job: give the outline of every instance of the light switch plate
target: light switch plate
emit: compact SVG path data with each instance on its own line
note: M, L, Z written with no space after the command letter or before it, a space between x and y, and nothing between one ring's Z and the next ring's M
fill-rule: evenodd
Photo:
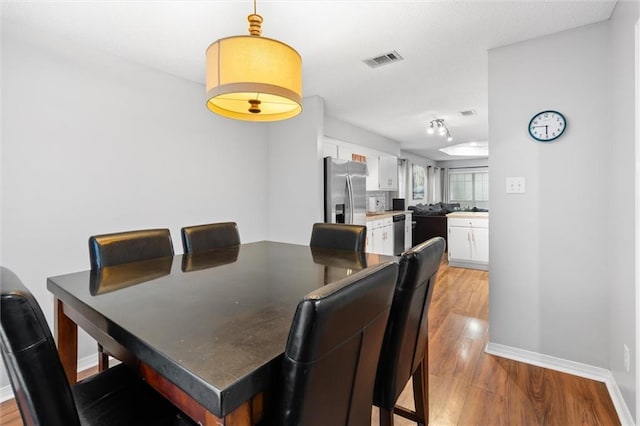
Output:
M526 193L526 182L525 177L506 177L506 193Z

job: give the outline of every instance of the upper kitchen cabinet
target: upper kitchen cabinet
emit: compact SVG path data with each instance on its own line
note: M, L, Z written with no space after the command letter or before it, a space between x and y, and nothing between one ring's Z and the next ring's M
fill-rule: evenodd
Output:
M323 157L327 157L328 156L334 158L340 158L338 155L338 146L336 143L326 140L324 140L322 144L323 153Z
M352 145L337 140L332 138L324 137L322 143L323 157L331 156L330 157L348 161L353 161L353 155L355 152Z
M366 191L398 191L398 164L397 157L371 149L325 137L323 141L323 155L350 161L366 162L367 167Z
M367 170L369 174L367 176L367 191L398 191L398 159L390 155L369 155L367 158Z
M339 145L338 148L338 158L344 160L350 161L354 161L354 157L353 159L354 153L357 157L357 155L360 155L350 147Z
M367 191L398 191L398 162L396 157L387 155L369 155L366 158L368 172L366 186Z
M374 155L370 155L366 158L367 166L366 191L379 191L379 172L378 167L379 163L378 160L378 156Z
M379 156L378 173L379 190L392 191L398 191L398 161L396 157L392 156Z

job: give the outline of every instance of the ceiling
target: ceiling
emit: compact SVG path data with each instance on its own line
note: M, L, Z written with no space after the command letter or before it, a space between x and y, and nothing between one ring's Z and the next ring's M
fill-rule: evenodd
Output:
M303 57L303 96L320 95L325 101L325 111L329 115L397 141L403 149L436 160L458 159L439 152L438 148L458 142L488 141L487 50L568 29L608 19L615 6L615 0L457 1L342 0L338 1L300 0L257 0L257 12L264 17L263 36L280 40L294 47ZM55 34L204 85L204 53L209 44L219 38L248 33L247 15L253 12L253 2L249 0L170 1L70 0L11 1L2 0L2 18L33 28L39 32ZM373 69L362 63L365 59L396 50L405 60ZM444 118L454 140L450 142L426 133L428 122L436 118ZM478 115L463 117L459 112L473 109Z

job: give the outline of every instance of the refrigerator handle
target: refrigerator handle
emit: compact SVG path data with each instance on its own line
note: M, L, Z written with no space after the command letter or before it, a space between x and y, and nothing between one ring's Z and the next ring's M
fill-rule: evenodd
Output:
M353 201L354 203L353 194L353 189L352 185L351 178L348 174L347 176L347 187L349 206L349 224L353 224L354 222L354 211L353 213L354 206Z

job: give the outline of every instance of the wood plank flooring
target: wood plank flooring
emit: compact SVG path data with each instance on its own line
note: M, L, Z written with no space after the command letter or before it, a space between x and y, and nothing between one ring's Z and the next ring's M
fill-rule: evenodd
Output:
M449 267L445 259L441 266L431 302L429 316L429 388L430 426L472 426L476 425L511 426L557 425L562 426L585 425L621 425L604 383L590 380L486 354L484 350L489 338L488 321L488 299L489 285L488 272ZM400 398L400 404L413 408L412 388L408 385ZM395 415L395 426L407 426L416 424ZM379 424L375 408L371 426Z
M549 425L567 426L580 425L620 425L619 421L605 384L485 354L484 349L488 340L488 272L447 267L446 259L442 264L430 307L429 322L429 364L430 425L463 426L488 425L492 426ZM0 404L0 426L21 426L22 422L15 404L12 400ZM401 405L414 408L410 383L400 398ZM416 424L396 416L395 426L407 426ZM379 425L375 407L371 425ZM94 374L96 369L84 371L83 377Z

